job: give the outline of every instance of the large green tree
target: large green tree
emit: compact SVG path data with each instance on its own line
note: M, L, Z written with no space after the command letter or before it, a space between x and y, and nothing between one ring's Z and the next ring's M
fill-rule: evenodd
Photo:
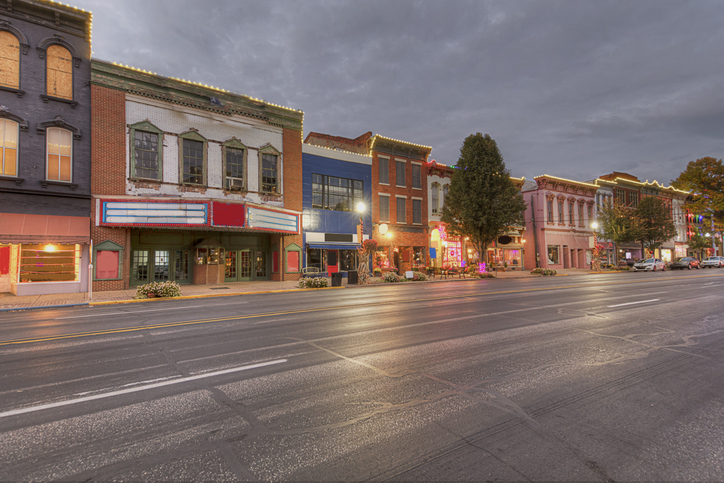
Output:
M634 218L634 210L617 201L609 202L603 204L598 207L597 220L603 230L604 238L608 239L617 244L628 243L636 241L638 236L636 229L637 227Z
M716 159L712 157L705 157L687 163L686 170L681 173L677 179L673 180L671 184L676 188L691 192L691 197L686 206L692 213L699 214L709 217L713 215L717 226L721 229L721 222L724 218L724 165L721 159Z
M462 145L460 157L452 174L449 192L445 198L441 220L447 224L449 232L468 237L483 261L488 246L502 234L506 233L510 226L522 225L524 221L525 202L518 189L512 181L496 143L488 134L477 133L467 137Z
M642 199L634 211L635 228L637 238L641 243L643 248L644 246L652 250L660 247L662 243L672 238L676 235L676 229L669 209L660 198L652 196L647 196Z

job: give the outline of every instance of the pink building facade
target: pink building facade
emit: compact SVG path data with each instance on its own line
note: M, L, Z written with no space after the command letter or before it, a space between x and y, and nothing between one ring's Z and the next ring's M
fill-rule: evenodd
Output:
M595 219L595 196L598 186L592 184L544 175L534 178L535 182L527 182L522 190L527 206L525 215L527 239L531 244L525 252L525 266L530 269L538 267L556 269L578 268L583 269L590 268L594 241L594 235L591 224Z

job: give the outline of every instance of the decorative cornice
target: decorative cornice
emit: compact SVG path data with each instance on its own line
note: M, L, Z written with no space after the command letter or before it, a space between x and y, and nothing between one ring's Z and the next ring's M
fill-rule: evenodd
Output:
M162 101L212 112L227 116L238 115L258 119L275 126L302 131L303 112L249 97L231 93L221 89L177 79L157 75L157 74L103 61L91 59L91 83L102 86Z

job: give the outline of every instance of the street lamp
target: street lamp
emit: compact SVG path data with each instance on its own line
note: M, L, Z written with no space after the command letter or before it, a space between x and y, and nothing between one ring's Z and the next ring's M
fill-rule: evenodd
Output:
M600 256L597 243L597 235L596 231L599 225L596 221L591 223L591 227L593 232L593 246L594 244L593 250L592 269L598 272L602 271L601 270L600 263Z
M363 224L363 214L365 211L366 207L363 202L359 202L356 206L356 212L359 213L359 223L360 221L358 236L358 241L361 246L363 242L364 229Z

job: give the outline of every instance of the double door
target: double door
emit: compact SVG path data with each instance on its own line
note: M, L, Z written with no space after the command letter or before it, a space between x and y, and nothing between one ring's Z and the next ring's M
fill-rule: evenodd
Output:
M189 270L190 250L135 250L132 252L131 265L131 282L134 286L151 282L174 281L181 283L189 283Z
M242 250L227 250L225 262L225 282L261 280L269 278L268 261L267 252L259 250L249 249Z

